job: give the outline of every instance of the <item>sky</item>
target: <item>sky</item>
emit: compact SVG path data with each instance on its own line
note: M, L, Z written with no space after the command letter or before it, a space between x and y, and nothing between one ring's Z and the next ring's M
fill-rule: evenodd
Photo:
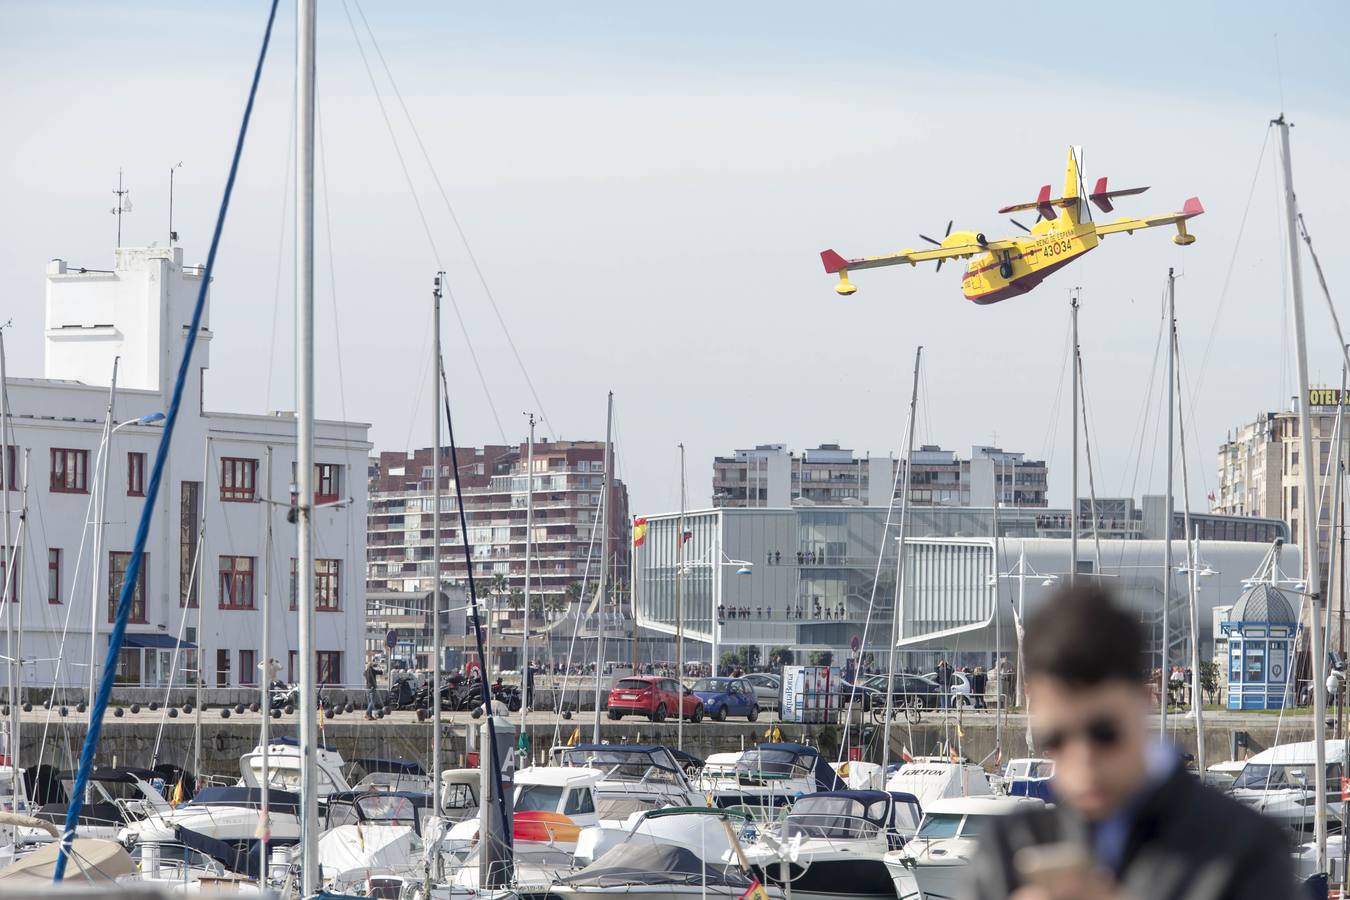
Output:
M991 442L1050 462L1052 504L1068 504L1070 448L1067 358L1070 290L1081 288L1080 335L1095 487L1100 497L1163 491L1161 308L1168 267L1175 268L1190 498L1199 507L1217 483L1215 451L1230 430L1288 402L1296 384L1273 116L1290 116L1296 188L1335 299L1350 279L1350 176L1343 161L1350 138L1350 16L1338 2L1286 4L1275 22L1266 3L1159 3L945 7L935 4L513 2L486 4L323 0L320 4L317 344L318 414L369 422L376 451L430 445L431 285L437 270L447 272L443 340L457 435L463 444L524 440L527 410L543 414L540 437L602 439L607 391L614 391L618 466L638 515L678 507L680 442L686 446L690 507L709 504L713 456L760 443L837 444L867 453L902 453L915 347L924 346L916 440L959 450ZM174 223L189 262L204 261L268 8L267 2L0 2L1 173L8 227L0 244L0 284L10 373L41 375L44 264L56 256L89 268L109 267L115 242L114 194L120 167L133 203L122 224L126 246L167 241L169 168L175 168ZM291 182L294 2L283 2L219 256L212 298L213 362L206 386L208 408L231 412L293 408L294 314ZM853 298L838 298L818 256L828 246L850 257L913 247L948 223L996 236L1016 230L996 209L1061 184L1068 145L1083 145L1085 177L1152 189L1121 202L1113 216L1166 212L1199 195L1207 212L1190 224L1197 243L1177 248L1165 228L1114 238L1024 296L982 308L961 297L959 264L857 272ZM1311 381L1337 384L1341 363L1327 306L1304 260Z

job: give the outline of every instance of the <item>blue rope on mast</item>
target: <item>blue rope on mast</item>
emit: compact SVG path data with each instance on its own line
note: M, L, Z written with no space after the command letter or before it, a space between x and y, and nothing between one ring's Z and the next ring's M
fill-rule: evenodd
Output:
M201 282L163 429L155 457L131 556L121 588L101 681L91 709L88 729L83 746L54 871L54 883L63 880L101 733L104 715L109 704L118 660L130 614L132 597L139 577L148 533L198 334L214 265L275 20L279 0L272 0L267 24L235 147Z

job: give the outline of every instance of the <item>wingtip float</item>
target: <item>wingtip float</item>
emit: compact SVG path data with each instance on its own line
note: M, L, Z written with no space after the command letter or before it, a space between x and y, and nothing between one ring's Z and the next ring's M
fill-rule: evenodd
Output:
M949 232L941 242L928 238L934 249L905 249L881 256L847 259L831 248L820 253L825 272L838 275L837 294L850 297L858 288L849 280L849 273L860 269L934 261L940 266L946 258L969 259L962 282L963 295L974 303L989 304L1028 292L1041 283L1046 277L1096 247L1105 235L1168 225L1177 227L1173 242L1184 247L1196 241L1185 223L1205 210L1197 196L1187 200L1180 211L1097 224L1080 194L1081 149L1070 147L1062 196L1052 197L1051 185L1042 186L1035 200L1001 207L999 213L1037 210L1037 220L1030 228L1013 219L1026 235L990 240L982 233L967 231ZM1086 198L1103 213L1112 212L1115 198L1142 194L1148 187L1109 189L1106 177L1100 177Z

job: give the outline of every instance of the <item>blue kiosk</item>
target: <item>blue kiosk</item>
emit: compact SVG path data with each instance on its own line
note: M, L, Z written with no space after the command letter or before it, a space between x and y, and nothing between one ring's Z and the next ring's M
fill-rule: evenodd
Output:
M1235 710L1279 709L1283 707L1289 683L1289 669L1298 627L1295 603L1290 595L1269 583L1258 583L1245 590L1233 605L1228 622L1222 624L1222 630L1228 640L1228 708Z

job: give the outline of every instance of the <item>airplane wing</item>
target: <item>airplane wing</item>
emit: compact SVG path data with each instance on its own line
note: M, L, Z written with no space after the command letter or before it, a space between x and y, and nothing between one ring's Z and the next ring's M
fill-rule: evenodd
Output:
M953 258L966 258L980 253L1016 247L1016 239L1009 238L982 243L970 242L950 246L919 250L906 248L896 253L855 259L846 259L832 249L822 251L821 256L826 273L833 274L838 272L902 264L916 265L922 262Z
M1190 244L1195 238L1186 231L1185 221L1203 213L1204 209L1198 198L1192 197L1185 202L1182 211L1139 218L1125 218L1109 223L1095 225L1098 236L1123 232L1131 233L1136 230L1172 224L1176 225L1179 233L1174 240L1180 244Z

